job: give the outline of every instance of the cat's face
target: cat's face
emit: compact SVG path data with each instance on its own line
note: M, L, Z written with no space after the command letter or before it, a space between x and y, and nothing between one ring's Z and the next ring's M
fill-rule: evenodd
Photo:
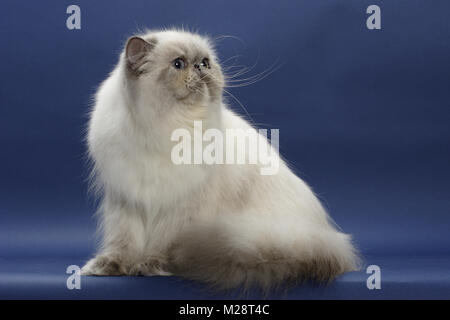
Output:
M220 66L208 40L198 35L180 31L161 31L147 34L141 37L133 37L128 40L125 53L127 76L129 80L135 82L141 93L153 98L158 97L187 104L194 104L204 101L209 102L222 96L223 78Z

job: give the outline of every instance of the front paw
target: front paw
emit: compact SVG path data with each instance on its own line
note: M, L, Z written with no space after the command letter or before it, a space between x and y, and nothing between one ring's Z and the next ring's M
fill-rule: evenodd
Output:
M128 271L128 274L134 276L169 276L173 275L169 272L165 270L164 264L157 260L151 260L146 262L140 263L138 263L130 267Z
M90 260L85 264L81 270L81 274L84 275L107 276L118 276L126 274L125 269L121 262L117 259L104 255L100 255Z

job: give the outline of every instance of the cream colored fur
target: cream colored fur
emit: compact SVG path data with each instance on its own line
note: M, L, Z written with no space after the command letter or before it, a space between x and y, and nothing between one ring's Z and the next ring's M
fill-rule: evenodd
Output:
M289 281L313 280L327 281L342 273L356 269L358 259L349 237L336 229L319 201L308 186L281 160L278 174L265 176L260 174L259 165L175 165L170 157L174 142L169 139L174 129L183 128L193 131L193 121L202 120L204 129L251 128L250 124L227 107L222 100L222 90L226 82L210 41L204 37L183 31L167 30L151 32L129 40L116 68L99 88L90 121L88 137L89 154L93 162L94 182L103 199L99 214L102 243L97 255L82 268L83 275L178 275L205 282L220 288L257 285L267 289ZM183 70L176 70L171 62L179 56L185 57L188 66ZM206 56L210 62L210 69L196 71L193 65Z

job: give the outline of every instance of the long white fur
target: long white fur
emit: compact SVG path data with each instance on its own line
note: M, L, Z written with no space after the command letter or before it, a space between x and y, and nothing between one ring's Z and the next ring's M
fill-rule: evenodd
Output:
M204 129L251 128L250 124L226 106L221 95L213 97L212 90L205 89L202 94L187 103L168 96L168 90L161 88L155 73L150 72L138 80L131 81L127 75L126 57L123 53L117 66L99 89L90 121L88 138L89 154L93 161L96 183L102 195L100 218L102 244L97 256L89 261L82 269L84 275L166 275L174 273L225 288L256 284L267 288L284 281L309 278L327 280L340 274L357 268L358 259L349 236L337 231L320 202L306 184L290 170L281 159L279 173L272 176L261 176L258 165L174 165L170 157L174 143L170 139L172 131L181 127L193 130L193 121L202 119ZM155 59L161 59L171 47L181 43L193 50L208 53L221 74L220 67L210 42L201 36L183 31L170 30L153 32L143 36L156 38ZM219 87L223 87L220 76L216 76ZM326 266L324 271L311 269Z

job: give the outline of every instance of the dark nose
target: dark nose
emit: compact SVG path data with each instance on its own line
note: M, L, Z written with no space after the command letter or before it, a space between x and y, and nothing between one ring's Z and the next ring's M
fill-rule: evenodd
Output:
M202 70L200 68L200 65L198 64L194 64L194 68L198 70L198 71Z

